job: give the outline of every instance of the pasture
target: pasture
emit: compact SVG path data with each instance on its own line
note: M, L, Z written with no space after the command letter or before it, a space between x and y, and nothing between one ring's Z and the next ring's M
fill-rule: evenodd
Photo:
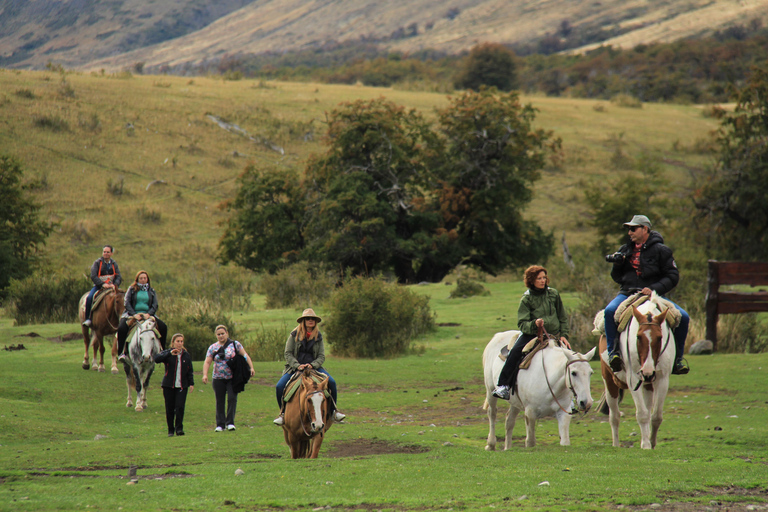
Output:
M487 416L481 408L485 394L481 361L483 349L495 332L514 328L521 282L487 282L491 296L447 300L450 287L442 283L412 288L429 295L439 323L447 324L417 341L424 351L391 360L350 360L329 355L325 366L339 383L341 410L349 416L345 425L333 424L317 460L291 460L280 429L271 424L277 411L273 388L283 364L256 362L256 374L239 398L236 432L214 433L214 397L210 386L201 384L202 361L195 361L196 385L187 402L184 437L167 438L159 373L153 377L148 394L148 409L139 413L125 407L125 377L81 370L82 340L61 341L56 337L80 331L76 323L14 327L10 319L0 319L0 337L4 345L23 343L27 350L0 352L0 510L176 510L180 511L241 510L443 510L651 510L755 510L768 508L768 354L689 356L692 372L686 376L673 376L656 450L641 450L631 397L622 402L621 447L612 447L608 419L594 410L571 422L571 447L560 447L556 420L540 421L535 448L524 448L525 427L518 421L511 451L486 452ZM254 297L251 310L232 313L245 327L260 322L291 325L295 310L263 310L263 297ZM597 361L593 361L592 393L597 401L602 389ZM137 466L138 484L127 485L130 466ZM15 337L33 331L41 337ZM567 307L576 300L566 295Z

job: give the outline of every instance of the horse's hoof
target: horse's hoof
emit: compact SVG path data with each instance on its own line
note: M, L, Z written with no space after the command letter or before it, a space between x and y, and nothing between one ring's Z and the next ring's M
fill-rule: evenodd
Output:
M98 371L98 365L94 364L95 365L91 366L91 370L94 371Z
M88 363L84 363L81 365L83 369L87 371L88 369L89 371L90 365Z
M488 451L495 451L495 447L494 446L486 445L485 450Z
M105 367L103 365L99 365L98 370L98 372L103 373L105 372Z
M143 409L141 405L137 405L135 408L136 412L140 412L144 410Z
M111 371L111 372L113 375L117 375L119 372L116 366L112 366Z
M130 401L126 403L126 407L129 408L133 407L132 401L131 403Z

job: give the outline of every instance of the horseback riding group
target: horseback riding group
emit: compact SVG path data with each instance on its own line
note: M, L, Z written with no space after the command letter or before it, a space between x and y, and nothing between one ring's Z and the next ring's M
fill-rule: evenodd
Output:
M605 385L604 406L609 411L614 443L618 445L618 405L625 389L630 389L635 401L643 448L654 448L670 374L685 375L690 370L682 359L690 319L686 311L663 297L677 285L680 276L671 251L645 215L636 215L625 225L630 241L605 259L613 265L611 276L621 287L619 293L596 318L596 334L600 334L601 371ZM518 331L499 332L489 343L483 355L488 413L490 428L486 449L494 450L497 399L511 402L506 424L506 450L517 413L525 411L527 432L526 447L535 445L535 419L546 416L557 416L562 445L570 444L568 427L572 413L588 411L593 404L588 382L593 370L588 363L596 349L582 355L571 350L568 321L560 294L550 286L546 268L535 264L524 271L525 290L518 309ZM123 361L127 376L136 369L142 378L130 380L128 406L131 402L130 386L145 390L150 373L138 369L146 363L163 362L167 367L163 384L169 435L183 435L183 413L187 390L194 386L191 361L183 346L183 334L174 334L172 350L165 350L167 327L157 316L158 299L147 272L140 270L125 294L117 288L123 280L110 246L104 246L102 255L91 267L92 290L81 299L81 316L86 347L83 368L88 369L88 329L93 330L94 368L103 371L103 335L117 333L117 343L113 348L113 374L116 361ZM282 427L293 457L316 457L324 434L332 423L346 419L337 409L338 394L335 380L324 368L325 354L323 337L318 327L322 319L311 309L305 309L286 341L284 373L276 385L276 397L280 413L273 423ZM216 432L235 429L237 395L254 371L252 362L240 342L230 339L226 326L220 325L214 330L217 341L208 348L203 369L203 383L207 385L209 369L213 366L213 387L216 399ZM137 410L147 405L144 393L137 400ZM132 329L134 333L126 356L126 342ZM96 365L97 348L101 350L102 360ZM145 333L149 342L140 342Z

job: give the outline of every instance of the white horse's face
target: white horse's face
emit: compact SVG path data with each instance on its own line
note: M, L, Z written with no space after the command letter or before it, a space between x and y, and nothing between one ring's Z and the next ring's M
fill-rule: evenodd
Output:
M566 350L565 352L569 360L567 371L568 373L567 377L575 395L576 405L580 411L588 411L591 407L593 403L593 399L591 395L590 380L593 370L588 362L593 358L596 348L594 348L584 355L576 353L570 353Z
M141 324L139 328L140 329L139 338L139 347L141 351L141 357L144 362L147 362L153 360L153 356L159 343L154 333L155 321L150 318Z

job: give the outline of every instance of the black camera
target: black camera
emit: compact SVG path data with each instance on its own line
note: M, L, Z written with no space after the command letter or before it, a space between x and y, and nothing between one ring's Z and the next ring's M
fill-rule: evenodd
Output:
M620 252L615 252L615 253L608 255L605 256L605 258L606 262L613 263L622 263L624 259L624 254Z

